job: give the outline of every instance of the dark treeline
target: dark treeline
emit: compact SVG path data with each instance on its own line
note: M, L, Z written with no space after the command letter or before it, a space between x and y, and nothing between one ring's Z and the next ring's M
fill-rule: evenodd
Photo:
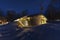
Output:
M3 17L7 19L8 21L12 21L16 19L24 16L27 15L27 10L23 10L22 13L15 13L17 12L13 10L9 10L5 13L8 15L4 16L4 11L0 9L0 18Z
M60 11L58 11L52 6L48 8L46 14L45 14L48 19L49 20L53 20L60 19Z
M56 11L56 10L53 6L49 6L47 10L45 15L48 19L49 20L53 20L60 19L60 11ZM16 13L16 12L12 10L8 10L7 13L6 18L10 21L12 21L23 16L26 15L23 13L27 13L25 9L25 11L22 11L22 13ZM0 10L0 17L4 16L4 14L2 10ZM23 15L23 14L24 14L25 15Z
M59 19L60 19L60 9L57 10L53 5L53 3L57 1L57 0L54 1L54 0L53 1L48 7L48 8L45 15L46 16L48 20L54 20L52 21Z
M12 21L18 18L23 17L23 16L28 15L28 10L24 10L20 13L16 13L16 11L12 10L7 10L6 14L8 15L4 16L4 14L3 10L0 9L0 17L5 17L8 21ZM50 4L48 7L48 8L45 14L44 15L46 16L48 20L53 20L60 19L60 10L56 10L53 6L53 5ZM42 12L38 13L41 14L42 13L43 14ZM43 9L44 8L40 9L43 10Z

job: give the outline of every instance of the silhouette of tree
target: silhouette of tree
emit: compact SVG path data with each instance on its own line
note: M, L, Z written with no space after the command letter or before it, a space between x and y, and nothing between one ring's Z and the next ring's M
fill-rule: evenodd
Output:
M60 19L60 15L59 17L60 13L60 11L57 11L53 5L52 6L53 3L49 5L47 11L46 12L46 16L49 20L53 20Z
M7 11L7 17L8 21L12 21L16 19L16 12L12 10L8 10L10 11Z
M28 10L23 10L21 14L21 17L29 15L28 14Z
M54 10L52 6L49 6L47 10L46 16L50 21L50 19L53 20L55 15L53 12L54 12Z
M0 9L0 17L3 16L4 16L3 11L4 10Z
M20 18L22 15L21 13L16 13L16 19Z

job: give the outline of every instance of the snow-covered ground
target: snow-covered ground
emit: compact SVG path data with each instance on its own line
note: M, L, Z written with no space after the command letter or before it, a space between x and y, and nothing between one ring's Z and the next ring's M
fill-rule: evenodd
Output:
M5 25L1 25L0 28L0 40L60 40L60 24L54 23L50 23L38 26L33 26L35 27L28 28L28 30L25 30L21 28L17 28L19 27L13 22L9 23Z

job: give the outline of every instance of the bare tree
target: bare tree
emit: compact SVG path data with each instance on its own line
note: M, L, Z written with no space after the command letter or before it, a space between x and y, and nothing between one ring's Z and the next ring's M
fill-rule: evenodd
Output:
M7 17L8 21L12 21L15 20L16 16L16 12L12 10L8 11L7 12Z
M0 9L0 17L4 15L3 11L4 10Z

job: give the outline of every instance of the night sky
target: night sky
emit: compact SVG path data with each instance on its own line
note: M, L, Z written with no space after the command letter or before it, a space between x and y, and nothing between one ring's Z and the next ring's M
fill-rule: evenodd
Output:
M42 4L44 8L43 13L45 13L48 7L48 5L52 3L52 0L0 0L0 9L2 9L6 15L6 11L9 10L13 10L17 12L21 12L23 10L28 9L29 14L38 13L40 13L40 9L41 5ZM57 2L52 5L56 8L57 11L59 9L60 11L60 1Z

